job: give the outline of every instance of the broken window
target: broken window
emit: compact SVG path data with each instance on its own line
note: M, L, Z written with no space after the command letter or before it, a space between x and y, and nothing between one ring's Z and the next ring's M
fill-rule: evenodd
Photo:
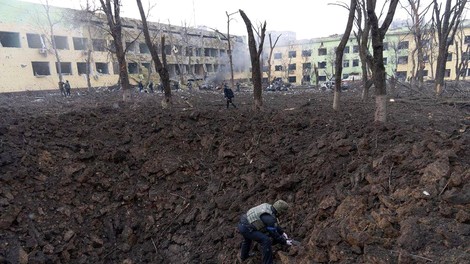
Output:
M96 71L101 74L109 74L108 63L98 62L97 61L95 65L96 67Z
M30 63L32 63L32 67L34 76L41 76L50 75L50 73L49 62L34 62L34 61Z
M296 51L289 51L288 56L288 58L296 58Z
M326 81L326 76L318 76L318 81Z
M201 48L196 48L195 51L196 56L195 54L195 56L200 57L202 53Z
M116 51L116 47L114 41L110 41L108 47L109 51L113 53L117 52Z
M426 62L424 63L429 62L429 55L428 54L424 54L423 57L423 62Z
M398 59L398 64L408 64L408 56L399 56Z
M74 50L87 50L88 40L85 38L83 38L73 37L73 40Z
M68 42L67 41L67 37L65 36L54 36L55 48L61 50L68 50L69 48Z
M26 35L27 37L28 47L31 48L44 48L46 47L44 39L44 35L34 34L27 33Z
M137 63L131 62L132 63L128 63L128 73L131 74L138 74L139 72L139 68Z
M118 75L120 71L119 64L118 62L114 62L113 65L113 71L114 75Z
M275 71L282 71L283 69L284 68L280 65L275 65Z
M139 47L140 53L145 54L150 54L150 52L149 48L146 43L139 43Z
M449 52L448 54L447 52L447 56L446 61L452 61L452 53Z
M343 67L346 67L344 68L349 67L349 60L344 60L343 63Z
M93 50L96 51L106 51L106 41L103 39L92 39Z
M325 69L326 67L326 62L318 62L318 68L321 69Z
M185 51L186 56L193 56L193 48L191 47L186 47L186 53Z
M288 82L291 83L296 83L296 76L289 76L288 78Z
M389 46L388 43L389 42L383 42L383 50L386 51L387 51L389 47L387 46Z
M353 53L358 53L359 51L359 46L358 45L354 45L353 48Z
M211 57L218 57L219 56L218 51L217 49L210 49L211 51Z
M428 70L421 70L421 76L425 77L428 76Z
M327 55L327 49L325 48L319 48L318 51L318 55L320 56Z
M311 63L303 63L302 68L303 66L303 70L306 70L311 69Z
M136 47L135 42L126 42L126 51L131 53L135 53L135 49Z
M226 51L221 49L219 52L219 55L220 57L224 57L226 55Z
M204 55L205 57L209 57L210 55L210 49L209 48L205 48L204 51Z
M142 63L142 67L146 68L147 72L149 73L153 72L151 70L151 63Z
M20 48L21 46L20 42L19 33L17 32L8 32L0 31L0 47L13 47Z
M387 65L388 61L389 60L385 57L384 59L383 57L383 64L386 65Z
M274 55L274 59L282 59L282 53L275 53Z
M409 42L407 41L402 41L398 43L397 49L399 50L404 49L408 49L409 47Z
M86 74L87 74L87 63L83 62L77 62L77 70L79 75Z
M166 55L171 55L172 49L173 48L169 45L165 45L164 47L164 51Z
M292 71L295 70L296 70L296 64L289 64L288 66L288 70Z
M72 75L72 70L71 63L69 62L61 62L60 65L60 70L63 75ZM59 73L59 66L58 62L55 63L56 67L56 72Z
M347 45L344 49L344 53L347 54L350 52L350 47L348 46Z
M304 75L303 78L303 82L310 82L311 79L309 75Z
M466 35L464 38L464 44L470 44L470 35Z
M446 68L444 77L450 77L451 73L451 69L447 69Z
M353 59L352 65L353 64L352 66L355 67L359 66L359 59Z
M207 72L213 72L213 68L212 64L206 64L206 68Z
M405 81L407 77L407 72L405 71L397 71L396 74L396 78L401 81Z
M263 66L263 70L262 68L263 72L268 72L269 68L268 66Z
M310 50L303 50L302 53L302 57L310 57L312 53L312 51Z

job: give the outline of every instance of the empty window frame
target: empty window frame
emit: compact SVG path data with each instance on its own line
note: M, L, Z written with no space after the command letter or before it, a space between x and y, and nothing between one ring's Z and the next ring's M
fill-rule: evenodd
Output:
M149 48L146 43L139 43L139 49L141 54L150 54L150 52Z
M350 53L350 47L348 46L347 45L344 49L344 53L346 54Z
M282 53L275 53L274 55L274 59L282 59Z
M311 78L309 75L304 75L302 79L304 83L305 82L310 82Z
M387 57L386 57L384 58L383 59L383 64L386 65L387 65L388 61Z
M350 61L348 60L343 60L343 66L344 68L349 67L350 63Z
M126 42L126 51L131 53L135 53L135 51L136 47L135 42Z
M398 59L398 64L408 64L408 56L399 56Z
M64 75L72 75L72 70L71 63L69 62L61 62L60 65L60 72ZM59 75L59 66L58 62L55 63L56 67L56 71Z
M103 39L92 39L92 43L93 49L94 51L98 51L102 52L106 51L106 41Z
M383 42L383 50L385 51L389 49L389 45L388 42Z
M327 55L327 49L325 48L319 48L318 51L318 55L320 56Z
M355 67L359 66L359 59L353 59L352 64L353 67Z
M318 62L318 68L321 69L325 69L326 67L326 62Z
M451 73L451 69L447 69L446 68L444 77L450 77Z
M302 57L311 57L312 55L312 51L310 50L302 50Z
M288 54L288 58L296 58L296 51L289 51Z
M466 35L464 38L464 44L470 44L470 35Z
M397 71L396 73L396 77L398 80L405 81L407 77L407 72L405 71Z
M303 63L302 66L303 70L308 70L312 68L311 63Z
M28 33L26 34L27 38L28 46L30 48L45 48L46 46L45 42L44 37L43 35L37 34Z
M87 50L88 48L88 40L85 38L74 37L72 38L73 42L74 50Z
M318 76L318 81L323 81L321 82L326 81L326 76Z
M142 64L142 68L143 67L148 71L146 72L151 72L152 68L151 70L151 63L140 63Z
M193 56L193 48L191 47L186 47L186 53L185 51L186 56Z
M54 40L56 49L63 50L68 50L69 48L68 41L66 36L54 36Z
M282 65L275 65L275 71L282 71L283 69Z
M448 55L447 56L446 61L452 61L452 53L450 52L446 54Z
M296 64L289 64L288 66L288 70L292 71L295 70L296 70Z
M353 48L353 53L358 53L359 51L359 46L358 45L354 45Z
M96 71L101 74L107 74L105 75L109 74L109 70L108 63L100 62L96 62L95 67L96 67Z
M398 43L397 49L399 50L404 49L408 49L409 47L409 42L407 41L402 41Z
M77 71L79 75L87 74L87 63L85 62L77 62Z
M225 57L226 55L226 51L222 49L220 50L219 51L219 57Z
M288 82L291 83L296 83L296 76L289 76L288 78Z
M19 33L17 32L8 32L0 31L0 47L16 48L20 48L21 47Z
M139 72L139 68L137 63L131 62L132 63L128 63L128 73L131 74L138 74Z
M40 62L34 61L30 63L32 63L33 75L36 76L42 76L51 75L49 66L49 62Z

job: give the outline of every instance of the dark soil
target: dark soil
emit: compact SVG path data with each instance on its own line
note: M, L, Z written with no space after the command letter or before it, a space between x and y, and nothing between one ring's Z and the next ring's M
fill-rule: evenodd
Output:
M433 101L406 100L389 103L387 125L373 124L374 104L361 102L359 93L344 92L340 113L331 108L332 94L304 90L292 92L269 92L263 94L265 109L261 112L252 112L252 94L246 91L235 95L236 108L226 109L222 91L175 92L173 110L161 110L162 94L135 94L133 103L123 103L119 92L76 93L66 99L55 93L3 94L0 100L0 263L237 263L241 238L236 229L239 216L253 206L281 198L292 204L290 211L280 220L290 236L301 242L300 246L290 248L275 246L277 263L470 263L470 108ZM248 263L261 263L259 254Z

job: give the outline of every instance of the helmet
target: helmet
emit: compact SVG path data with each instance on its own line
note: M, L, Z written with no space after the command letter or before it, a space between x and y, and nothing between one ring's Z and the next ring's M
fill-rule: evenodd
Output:
M286 213L289 207L288 203L283 200L277 200L273 205L274 209L276 210L279 215Z

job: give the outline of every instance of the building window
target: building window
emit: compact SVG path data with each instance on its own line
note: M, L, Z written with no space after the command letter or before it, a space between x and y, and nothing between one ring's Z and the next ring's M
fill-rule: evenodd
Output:
M359 66L359 59L353 59L352 65L353 64L352 66L355 67Z
M139 50L141 54L150 54L150 51L147 45L145 44L147 43L139 43Z
M447 69L446 68L444 77L450 77L451 73L451 69Z
M452 61L452 53L447 53L447 57L446 60L448 61Z
M186 56L193 56L193 48L191 47L186 47L186 53L185 51Z
M71 63L69 62L61 62L60 65L61 73L64 75L72 75L72 70ZM59 69L58 65L59 65L56 61L55 66L56 64L56 72L59 73Z
M303 70L305 70L311 69L311 63L304 63L302 64Z
M302 53L302 57L310 57L312 55L312 51L310 50L303 50Z
M349 74L343 74L342 79L347 79L349 76Z
M344 49L344 53L347 54L350 52L350 47L348 46L347 45Z
M32 62L32 64L33 72L34 76L42 76L51 75L50 73L49 62Z
M56 49L63 50L68 50L69 48L68 42L67 41L67 37L65 36L54 36L54 40L56 48Z
M108 63L96 62L95 67L96 65L96 71L101 74L109 74Z
M106 51L106 41L103 39L92 39L92 44L94 52L95 51Z
M386 51L389 49L389 43L388 42L384 42L383 45L383 50Z
M425 77L428 76L428 70L422 70L421 72L421 76Z
M464 38L464 44L470 44L470 35L466 35Z
M139 72L139 68L137 63L128 63L128 73L131 74L138 74Z
M296 64L289 64L288 66L288 70L296 70Z
M296 58L296 51L289 51L288 56L288 58Z
M318 51L318 55L320 56L327 55L327 49L325 48L319 48Z
M77 62L77 70L79 75L86 74L87 74L87 63L83 62Z
M397 48L398 50L407 49L409 48L409 42L407 41L401 41L400 43L399 41Z
M34 34L27 33L26 35L27 37L28 47L31 48L44 48L46 47L44 39L44 35Z
M291 83L296 83L296 76L289 76L288 78L288 82Z
M354 45L353 48L353 53L358 53L359 51L359 46L358 45Z
M318 62L318 68L321 69L325 69L326 67L326 62Z
M428 54L424 54L423 57L423 62L427 63L428 61L429 63L429 55Z
M325 81L326 81L326 76L318 76L318 81L322 82Z
M283 69L284 68L280 65L275 65L275 71L282 71Z
M21 47L20 42L19 33L15 32L6 32L0 31L0 47L8 47L19 48Z
M383 57L383 64L386 65L387 65L388 61L389 60L385 57L384 59Z
M74 50L87 50L87 44L88 40L85 38L81 38L73 37L73 40Z
M274 59L282 59L282 53L275 53L274 55Z
M343 63L343 67L346 67L344 68L349 67L349 60L344 60Z
M303 82L310 82L311 78L309 75L304 75L303 78Z
M151 63L141 63L144 68L146 68L146 69L150 74L151 70Z
M408 56L399 56L398 59L398 64L408 64Z
M396 76L397 79L401 81L406 81L407 76L407 72L405 71L397 71Z

